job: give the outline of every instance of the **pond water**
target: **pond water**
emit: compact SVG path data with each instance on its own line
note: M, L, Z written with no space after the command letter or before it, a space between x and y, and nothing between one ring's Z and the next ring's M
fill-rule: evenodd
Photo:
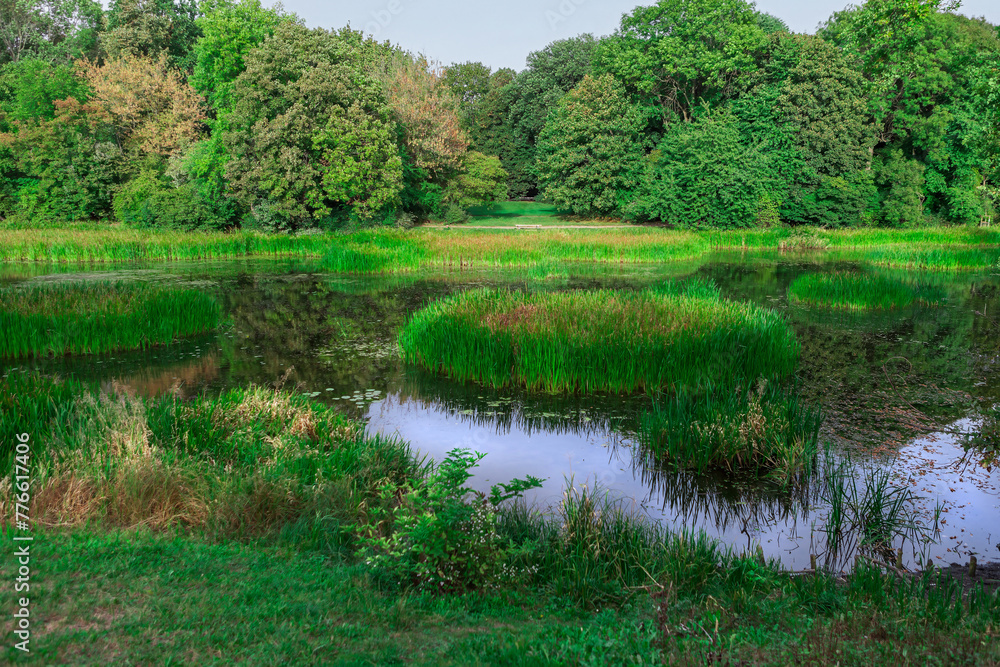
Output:
M758 549L795 569L809 566L809 554L821 552L825 504L821 480L784 492L764 484L722 476L700 477L659 465L642 454L633 435L638 414L649 405L648 397L574 396L491 390L472 383L456 383L403 365L396 346L396 333L409 316L426 303L459 291L490 285L532 290L613 288L640 289L671 277L698 276L714 279L726 298L752 301L782 312L794 328L802 347L797 384L804 400L822 406L825 416L821 439L830 444L831 460L849 460L860 480L867 469L890 469L894 479L922 497L915 507L930 526L938 518L934 544L908 546L904 557L911 564L919 551L946 565L975 553L981 561L1000 560L1000 471L987 472L973 460L959 461L963 452L956 434L976 428L976 408L1000 401L1000 276L988 274L908 274L944 298L940 306L919 305L876 315L840 314L789 303L786 294L790 282L804 273L861 268L828 254L750 255L716 253L696 262L661 265L555 265L524 271L455 271L396 276L350 277L329 275L302 261L233 261L221 263L171 264L84 271L69 267L4 266L0 285L37 281L121 278L196 286L220 297L232 321L220 331L144 352L0 363L0 372L29 368L89 380L127 385L149 396L173 389L187 395L286 377L286 384L367 423L368 431L399 435L422 454L437 459L459 446L487 453L472 482L479 489L526 474L547 479L528 499L544 508L558 502L569 483L602 488L635 509L671 527L704 530L738 549Z

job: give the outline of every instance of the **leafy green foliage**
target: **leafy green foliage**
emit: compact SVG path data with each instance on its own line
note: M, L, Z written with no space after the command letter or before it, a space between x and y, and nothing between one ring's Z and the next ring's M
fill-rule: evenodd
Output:
M582 35L574 38L553 42L542 50L529 54L526 69L518 74L508 70L499 70L491 75L488 88L465 113L473 148L485 154L498 156L509 176L508 187L510 197L532 196L541 188L536 171L537 146L542 130L557 102L590 72L590 63L598 42L590 35Z
M638 142L642 122L635 108L630 105L621 86L611 76L605 75L597 78L585 77L575 89L565 96L551 114L539 138L538 155L539 184L544 197L561 208L585 215L607 215L619 212L635 187L635 165L640 160L641 152Z
M464 116L468 115L475 106L490 90L492 69L480 62L466 62L464 63L455 63L446 67L442 78L444 83L458 100Z
M758 24L758 16L751 5L741 0L660 0L650 7L639 7L623 17L619 29L610 37L602 41L595 57L595 72L614 74L644 106L655 110L665 124L676 118L688 121L703 103L718 104L732 95L734 82L741 75L756 69L755 59L768 43L766 33Z
M706 111L691 122L674 124L654 151L647 156L637 197L624 208L628 217L639 220L657 219L682 227L749 227L757 224L759 203L776 186L765 179L772 170L769 156L757 145L743 142L735 118L726 111L712 112ZM755 179L746 179L746 173L758 174Z
M123 222L140 226L187 231L223 228L226 224L226 218L219 210L203 197L194 183L189 182L176 186L151 172L144 172L126 183L115 195L113 203L116 218Z
M463 158L463 170L456 174L448 184L444 199L466 209L471 207L500 201L505 198L507 190L507 173L502 169L500 158L484 155L476 151L468 151Z
M365 72L366 58L374 58L378 45L347 29L335 34L284 22L275 29L275 35L247 55L247 69L235 80L232 96L235 104L223 138L230 159L225 170L235 197L259 219L270 215L276 228L294 229L343 210L363 220L397 204L402 185L402 164L395 142L395 131L387 103L377 82Z
M471 476L470 470L486 455L455 448L424 478L402 489L391 483L380 489L381 504L372 514L367 523L359 527L362 547L360 554L367 564L409 586L441 593L451 593L499 586L516 574L509 566L511 546L497 533L497 510L504 501L520 497L524 491L540 487L542 480L530 476L493 486L488 497L465 486Z
M193 47L195 62L189 82L211 105L219 113L228 112L233 106L232 93L235 80L246 68L246 58L250 51L272 36L276 27L283 22L297 22L296 16L285 14L279 7L263 8L258 0L211 0L201 6L203 13L196 22L201 34Z
M101 4L95 0L6 0L0 4L0 66L9 63L16 63L24 59L39 59L52 63L67 64L77 58L97 56L98 47L98 34L101 28L102 11Z
M106 54L114 59L125 57L147 57L155 60L163 56L167 58L171 66L190 73L195 63L194 44L201 35L197 22L199 11L196 0L112 0L106 16L106 30L101 36L101 45Z
M38 59L23 59L2 69L0 86L7 90L6 98L0 106L7 115L8 121L24 121L38 119L51 120L55 115L54 102L72 97L81 102L86 102L88 92L84 83L76 77L74 69L70 64L53 64L49 61Z
M50 120L36 120L22 124L12 142L18 170L25 175L16 194L16 211L28 217L69 221L107 217L111 207L112 192L119 179L121 152L114 140L109 118L103 110L90 104L82 104L72 98L55 102L55 116Z

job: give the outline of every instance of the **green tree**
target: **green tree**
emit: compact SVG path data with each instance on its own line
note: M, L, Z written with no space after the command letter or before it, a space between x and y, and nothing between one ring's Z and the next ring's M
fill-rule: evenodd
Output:
M953 5L937 0L876 0L834 15L820 33L857 59L872 88L870 109L878 131L875 156L882 156L883 171L906 176L905 184L882 177L879 195L883 203L902 200L897 195L921 184L919 197L911 193L883 219L888 224L899 224L898 211L920 212L919 222L925 215L947 222L973 222L984 216L987 203L979 189L988 185L998 154L997 143L989 139L989 96L983 87L981 73L995 68L1000 59L1000 47L995 28L981 20L971 19L940 11ZM917 164L903 168L901 161L912 160Z
M189 74L195 63L194 45L201 34L197 22L199 11L195 0L112 0L106 16L106 31L101 36L101 47L111 59L125 56L157 58L165 54L171 65Z
M40 119L19 123L12 141L18 169L23 176L16 194L16 211L31 219L74 220L107 218L110 214L112 194L119 182L121 155L113 136L110 117L99 106L81 103L71 98L55 102L55 116L50 120Z
M758 144L743 142L736 119L728 109L713 111L705 107L690 123L674 123L654 150L646 157L644 171L637 195L625 209L626 217L639 220L658 220L681 227L713 227L730 228L754 226L762 209L767 209L775 185L769 177L774 171L770 158Z
M610 73L625 84L627 90L646 106L658 111L664 126L676 117L688 122L703 103L717 104L733 96L738 78L756 69L758 55L768 42L766 33L758 23L758 15L745 0L660 0L650 7L639 7L623 17L619 29L611 36L602 40L595 56L594 71Z
M490 91L492 69L480 62L466 62L464 63L455 63L445 68L442 79L445 86L449 88L458 100L464 117L468 117L474 107Z
M764 106L750 107L750 111L775 124L774 130L759 137L774 145L767 152L777 159L777 176L785 182L779 189L782 201L781 216L785 221L834 227L859 224L874 195L870 169L876 132L867 106L868 84L843 51L814 36L782 34L775 37L764 67L764 81L755 92L764 98Z
M0 107L6 112L10 121L22 121L35 118L53 119L55 113L54 101L72 97L78 100L85 100L88 94L86 85L77 77L73 65L68 63L56 63L36 58L31 58L8 64L0 75L0 85L5 91Z
M483 204L491 203L506 198L506 189L507 174L503 169L498 157L484 155L476 151L468 151L463 157L463 167L448 184L444 196L444 202L454 204L464 209Z
M103 12L100 3L94 0L0 0L0 65L25 59L38 59L54 62L68 63L78 58L96 56L97 40Z
M283 22L301 22L297 17L284 13L280 7L264 9L258 0L208 0L201 5L203 14L195 22L202 33L194 45L195 64L190 79L191 85L208 100L213 109L223 114L232 107L231 95L234 81L245 69L245 60L249 52L274 34L276 27Z
M468 122L473 147L480 152L499 156L503 166L509 175L509 194L513 197L532 196L539 188L535 170L536 156L536 144L550 112L561 98L589 73L597 41L592 35L587 34L551 43L545 49L528 54L526 69L518 74L500 71L493 75L488 92L480 98L470 115Z
M539 138L538 149L538 166L539 182L543 196L561 208L583 215L616 215L628 201L635 188L635 168L642 156L639 134L643 123L640 112L628 102L624 89L612 76L604 75L595 78L588 75L569 93L563 97L552 112Z
M335 34L321 29L312 30L285 22L276 28L274 36L247 54L245 71L235 80L232 93L234 105L223 140L230 158L225 170L236 198L254 212L255 221L290 230L331 216L349 215L367 220L397 205L402 187L402 162L395 142L396 131L391 112L378 81L368 73L379 46L347 28Z

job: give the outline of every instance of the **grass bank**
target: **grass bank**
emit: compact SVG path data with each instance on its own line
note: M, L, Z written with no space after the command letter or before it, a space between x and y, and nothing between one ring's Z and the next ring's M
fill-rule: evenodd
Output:
M677 232L666 235L659 229L502 231L484 230L470 233L428 230L364 230L348 234L270 235L247 232L220 233L179 233L116 229L100 230L44 230L0 230L0 262L29 262L62 263L201 260L258 257L296 257L321 259L328 270L335 272L366 273L404 271L440 266L530 266L545 260L578 260L612 262L661 262L698 257L708 250L706 243L694 233Z
M1000 252L1000 232L987 228L937 228L913 230L824 230L812 228L692 232L654 228L501 230L414 229L407 231L384 229L329 234L273 235L248 232L187 233L115 228L88 228L24 230L0 228L0 263L25 262L54 263L93 263L295 257L321 260L328 271L350 273L388 273L438 267L531 267L547 261L588 261L630 263L653 263L697 258L714 249L773 250L841 249L858 252L856 259L880 265L950 270L965 268L987 268L994 265Z
M419 472L407 446L393 439L363 437L360 427L321 405L293 393L255 387L186 402L170 395L145 399L107 392L76 382L12 373L0 381L0 460L4 474L0 489L0 517L13 514L11 479L14 434L25 432L35 438L32 453L32 519L40 526L82 526L92 522L119 528L184 528L220 538L248 539L281 533L298 542L334 540L327 547L336 548L345 535L336 526L357 521L360 508L377 501L377 484L387 480L400 484Z
M6 644L3 658L17 664L234 664L621 664L735 662L758 664L880 664L884 662L990 664L999 660L1000 596L976 590L964 595L954 580L889 576L864 565L844 581L828 574L789 576L773 564L730 551L703 536L670 532L644 521L619 500L570 484L559 506L545 513L517 503L492 508L463 486L470 460L453 457L431 469L416 463L403 443L361 436L356 426L299 395L260 387L187 402L168 397L146 400L35 376L11 376L1 379L0 439L7 485L13 433L30 432L34 534L31 567L32 654L25 656ZM463 564L471 553L498 576L474 579L483 585L441 594L399 574L427 562ZM0 494L4 531L11 528L10 486ZM12 582L16 563L12 557L0 563L0 575ZM15 609L14 590L0 588L0 606ZM14 625L9 613L2 624L9 637Z
M214 298L200 291L130 282L70 283L61 282L0 289L0 358L55 356L141 349L171 342L177 338L216 329L222 318L221 307Z
M660 294L652 291L632 292L606 290L530 294L507 291L476 290L434 303L418 312L399 334L403 359L460 380L474 380L496 387L519 385L550 391L597 391L626 392L712 384L734 385L761 377L782 377L793 371L799 348L792 331L777 313L752 305L706 298Z
M1000 245L1000 230L993 228L969 227L938 227L894 230L873 228L859 229L824 229L812 227L778 227L769 229L743 230L713 230L700 233L712 247L730 249L811 250L841 248L848 249L872 249L887 246L907 245L912 246L995 246Z

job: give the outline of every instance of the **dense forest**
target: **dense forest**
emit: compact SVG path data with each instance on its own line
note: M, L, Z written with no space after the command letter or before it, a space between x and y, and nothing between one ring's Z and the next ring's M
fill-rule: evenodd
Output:
M521 72L470 62L444 66L351 29L308 28L298 16L250 0L114 0L106 11L96 0L0 0L0 217L19 225L40 225L87 220L176 229L234 228L293 231L363 225L406 225L431 218L461 223L476 204L509 198L539 198L573 214L696 228L760 227L774 224L893 227L990 222L1000 201L1000 30L986 21L962 16L941 0L875 0L834 13L813 35L791 33L782 21L741 0L663 0L625 15L612 34L560 40L529 56Z

